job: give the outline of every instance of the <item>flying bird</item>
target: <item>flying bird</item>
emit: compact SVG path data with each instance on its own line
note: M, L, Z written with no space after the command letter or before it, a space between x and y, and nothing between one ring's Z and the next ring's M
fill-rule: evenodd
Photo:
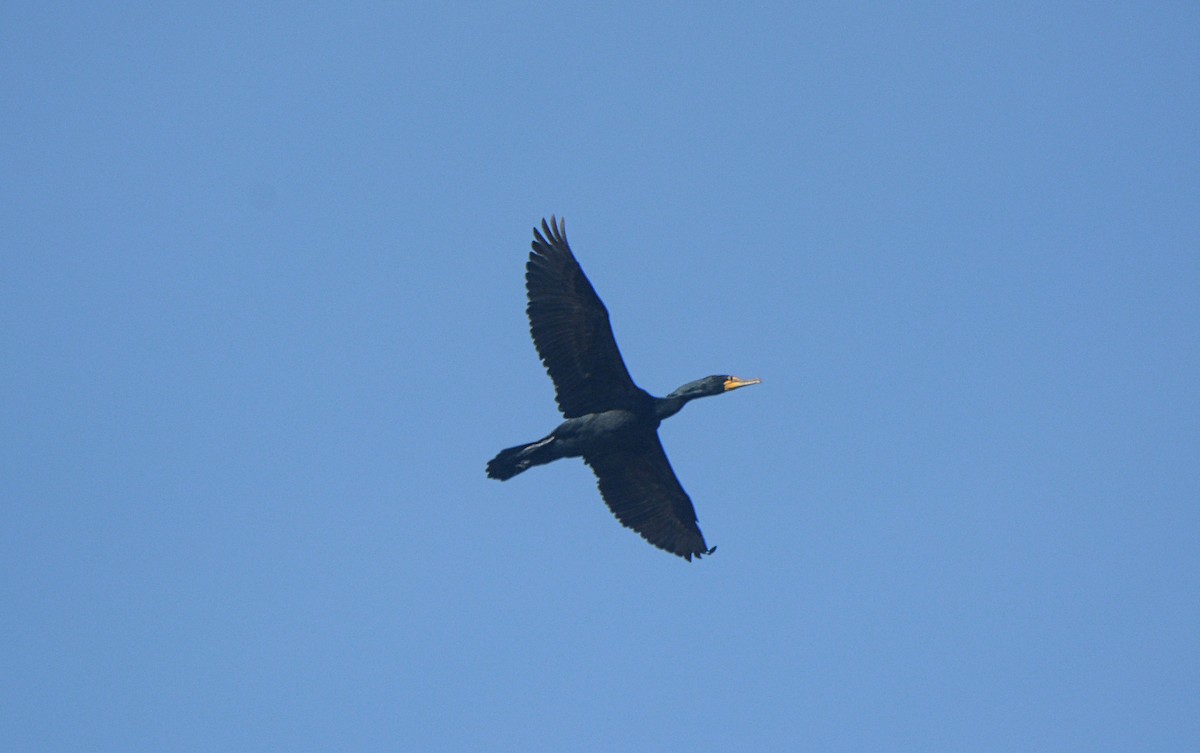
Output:
M552 217L533 230L534 238L526 267L527 310L533 343L553 382L558 406L566 419L549 434L537 441L504 449L486 465L488 477L504 481L534 466L566 457L581 457L597 476L600 494L616 518L651 544L688 560L712 553L698 526L694 506L672 470L656 431L661 421L679 412L692 399L725 393L761 381L717 374L685 384L665 397L654 397L633 383L615 341L607 311L566 242L565 222Z

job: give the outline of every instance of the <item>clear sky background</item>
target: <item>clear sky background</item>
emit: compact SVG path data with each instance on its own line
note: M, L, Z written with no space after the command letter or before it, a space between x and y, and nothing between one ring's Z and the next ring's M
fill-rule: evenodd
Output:
M11 751L1126 751L1200 750L1200 7L1194 3L812 4L103 4L6 2L0 10L0 441L0 749ZM713 372L763 378L763 385L690 405L660 433L716 555L690 564L653 548L614 521L581 462L561 461L502 484L484 478L484 464L499 448L540 437L558 422L551 385L535 355L524 316L523 266L533 225L551 212L566 217L570 242L608 307L633 378L656 395Z

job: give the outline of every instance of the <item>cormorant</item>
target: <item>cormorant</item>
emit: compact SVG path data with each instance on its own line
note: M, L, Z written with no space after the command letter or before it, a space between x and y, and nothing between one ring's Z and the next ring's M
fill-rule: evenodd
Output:
M552 217L533 230L532 250L526 265L527 313L535 347L555 386L557 403L566 420L539 441L504 449L487 464L487 476L504 481L529 468L565 457L582 457L597 476L600 493L617 519L655 546L689 560L712 553L699 528L692 503L673 472L656 432L661 421L677 413L689 400L719 394L760 382L720 374L689 382L665 397L655 397L633 384L616 344L606 310L570 249L565 236L565 222Z

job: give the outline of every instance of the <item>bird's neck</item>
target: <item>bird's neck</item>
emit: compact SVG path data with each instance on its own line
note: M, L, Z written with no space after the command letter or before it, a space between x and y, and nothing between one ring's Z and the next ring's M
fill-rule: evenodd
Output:
M655 398L655 412L656 416L660 421L672 416L679 412L682 408L691 398L672 395L668 395L667 397Z

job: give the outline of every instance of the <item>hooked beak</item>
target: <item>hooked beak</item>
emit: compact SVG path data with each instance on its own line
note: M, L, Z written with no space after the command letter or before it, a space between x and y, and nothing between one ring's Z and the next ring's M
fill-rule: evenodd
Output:
M761 380L756 378L746 380L731 376L726 379L724 386L725 392L742 387L761 383Z

